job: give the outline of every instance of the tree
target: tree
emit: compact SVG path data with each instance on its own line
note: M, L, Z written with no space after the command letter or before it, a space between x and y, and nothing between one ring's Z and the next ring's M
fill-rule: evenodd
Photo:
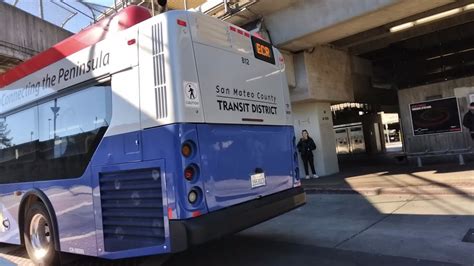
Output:
M5 122L5 119L1 119L3 120L0 120L0 148L12 147L11 146L11 141L12 139L7 136L10 134L10 129L9 131L8 126Z

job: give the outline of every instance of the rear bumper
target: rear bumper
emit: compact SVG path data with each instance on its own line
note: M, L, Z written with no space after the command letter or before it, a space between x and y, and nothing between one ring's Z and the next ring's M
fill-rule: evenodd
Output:
M229 234L235 233L272 218L296 208L305 204L306 200L306 196L302 187L297 187L258 199L253 200L237 205L217 211L199 217L186 220L170 220L171 252L178 252L187 249L188 246L200 244Z

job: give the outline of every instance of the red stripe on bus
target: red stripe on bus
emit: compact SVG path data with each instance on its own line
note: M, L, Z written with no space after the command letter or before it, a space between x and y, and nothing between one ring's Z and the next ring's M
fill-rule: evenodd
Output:
M131 6L126 8L114 15L104 19L72 36L62 41L50 48L38 54L8 71L0 76L0 88L4 87L22 78L65 58L70 55L94 44L106 38L108 33L116 32L126 29L143 21L151 17L150 13L146 8L135 6Z

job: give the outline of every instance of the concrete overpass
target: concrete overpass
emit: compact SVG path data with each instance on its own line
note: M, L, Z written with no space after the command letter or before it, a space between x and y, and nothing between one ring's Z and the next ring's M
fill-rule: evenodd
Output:
M8 69L61 41L71 35L71 33L61 28L8 4L4 3L0 1L0 33L0 73L4 72Z
M308 129L317 140L318 148L316 157L318 173L322 175L330 174L338 171L331 105L346 102L367 103L377 107L371 114L362 116L366 138L366 147L374 153L380 150L383 129L378 111L400 112L406 152L415 152L462 149L471 146L467 132L456 134L435 134L415 137L408 107L410 103L454 96L459 97L461 115L466 109L466 101L470 93L474 94L472 79L474 75L474 42L472 37L474 22L474 1L456 0L293 0L250 0L228 1L228 7L224 7L223 1L209 0L197 9L201 11L259 33L285 52L285 59L297 135L301 129Z

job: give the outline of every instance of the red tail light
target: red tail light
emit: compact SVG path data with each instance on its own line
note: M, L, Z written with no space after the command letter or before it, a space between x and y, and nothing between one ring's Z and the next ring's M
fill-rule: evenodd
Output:
M188 166L184 171L184 176L186 180L190 181L194 178L195 174L195 172L196 172L194 167L192 166Z

